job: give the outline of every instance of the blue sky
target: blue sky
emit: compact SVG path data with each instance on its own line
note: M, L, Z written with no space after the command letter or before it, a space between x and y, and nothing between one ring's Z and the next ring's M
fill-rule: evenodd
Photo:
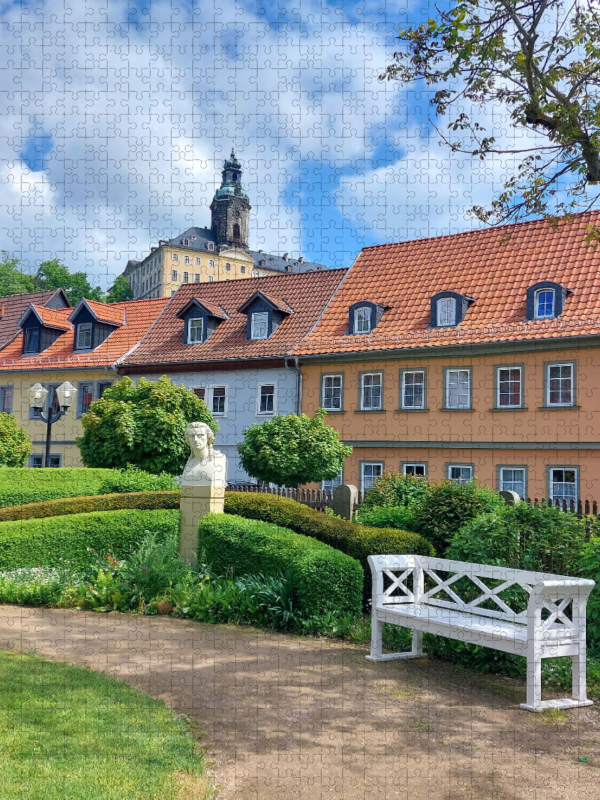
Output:
M333 266L348 266L365 245L460 231L476 226L464 213L472 203L488 203L502 176L503 164L485 168L448 154L429 123L427 96L415 87L402 87L377 81L396 47L394 35L399 25L423 20L428 14L421 4L366 2L223 3L212 0L177 3L51 0L30 0L0 7L0 41L4 64L0 103L9 110L0 120L0 247L18 257L29 270L45 258L56 257L107 287L124 268L128 258L140 258L161 238L169 238L192 224L209 225L209 203L220 178L220 168L233 143L245 169L244 181L253 205L251 245L273 252L288 252Z

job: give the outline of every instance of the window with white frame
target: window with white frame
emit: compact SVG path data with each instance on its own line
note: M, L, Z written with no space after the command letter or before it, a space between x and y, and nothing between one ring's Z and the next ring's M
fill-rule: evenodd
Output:
M178 273L176 270L172 270L171 273L171 281L177 281L178 279Z
M363 494L371 488L378 477L379 478L383 473L383 462L363 462L361 465L361 490Z
M522 403L522 371L521 367L502 367L497 369L497 406L501 408L520 407Z
M226 412L226 386L215 386L212 390L212 413L216 415L224 415Z
M554 308L555 293L553 289L544 288L535 292L535 319L545 319L555 317Z
M422 370L414 371L402 371L402 385L401 389L402 405L402 409L423 409L425 405L425 372Z
M499 472L499 491L511 491L516 493L521 498L525 497L526 485L526 471L524 467L500 467Z
M202 317L197 318L192 318L188 319L188 323L187 340L188 344L201 343L203 334L203 325L204 321Z
M208 282L214 282L214 276L210 275L209 277L208 275Z
M342 485L343 479L343 471L339 471L341 472L334 478L330 480L323 480L321 486L322 490L327 491L333 492L338 486Z
M189 281L189 274L186 270L183 274L183 283L188 283Z
M364 308L359 308L354 310L354 334L363 334L371 332L372 327L371 322L372 312L371 308L366 307Z
M0 412L5 413L12 413L13 407L14 390L12 386L7 386L3 387L0 387Z
M263 415L272 415L275 410L275 384L258 384L258 406L257 413Z
M251 316L251 340L257 340L268 338L268 312L254 312Z
M405 476L422 477L426 476L426 463L403 463L402 467L402 471Z
M195 395L204 402L206 399L206 388L204 387L197 387L192 390Z
M186 256L188 255L184 256L184 263L189 265L191 262L190 256Z
M252 270L252 277L259 277L259 271L257 270Z
M324 375L322 379L322 404L324 409L330 411L341 411L342 407L343 375Z
M547 364L547 405L552 406L569 406L573 405L574 390L574 365L571 362L562 364Z
M456 323L456 299L451 297L437 299L437 323L438 327L445 327L454 326Z
M92 323L84 323L77 325L77 338L76 349L81 350L91 349L92 345Z
M179 261L178 254L176 253L172 253L172 262L177 262Z
M79 383L77 395L78 395L79 415L81 415L89 412L89 409L93 401L94 385L91 383Z
M566 501L570 505L571 501L576 501L578 497L578 473L577 469L571 468L550 468L549 481L550 496L553 503Z
M215 250L215 246L213 242L207 242L207 248L209 251L213 251Z
M200 257L196 257L195 260L195 264L196 266L200 266L201 264L201 259Z
M240 272L241 274L245 274L246 272L246 268L245 266L241 266L240 268Z
M446 408L451 409L470 409L470 370L466 369L447 369L445 373L446 382L445 393Z
M214 268L215 266L215 261L213 260L209 260L208 264L209 268Z
M361 393L360 400L361 410L381 410L382 406L382 373L363 373L361 376Z
M200 283L201 279L201 277L199 273L195 273L194 276L194 282L196 283Z
M231 265L230 263L226 263L225 266L225 270L228 272L232 271L231 270Z
M105 391L112 386L112 381L103 381L98 383L97 388L97 395L98 399L102 397Z
M449 465L447 475L450 480L459 484L463 484L468 482L473 479L473 467L470 465Z
M44 455L35 454L30 456L30 467L35 468L44 468ZM50 454L49 460L49 464L50 468L59 468L61 465L61 456L54 454Z

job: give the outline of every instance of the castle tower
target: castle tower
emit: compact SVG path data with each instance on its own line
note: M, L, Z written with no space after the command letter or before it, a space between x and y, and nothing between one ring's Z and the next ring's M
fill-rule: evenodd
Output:
M211 227L216 237L219 250L235 247L248 250L249 224L249 213L251 208L249 199L241 184L242 168L232 148L230 159L225 160L222 172L222 181L221 186L216 192L210 207L211 213Z

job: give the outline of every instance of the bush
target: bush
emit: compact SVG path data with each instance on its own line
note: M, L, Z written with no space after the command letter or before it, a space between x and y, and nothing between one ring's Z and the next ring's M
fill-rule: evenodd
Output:
M411 506L417 501L425 497L428 492L428 484L426 480L412 476L406 476L395 473L386 473L375 480L372 488L366 492L361 509L361 513L365 510L375 507L402 507Z
M590 595L587 604L587 637L589 646L593 649L596 654L600 654L600 540L597 536L592 538L582 546L578 561L578 568L579 576L597 581Z
M160 509L174 509L179 507L180 499L180 490L164 492L136 492L121 494L97 495L57 499L28 504L0 508L0 521L22 520L57 516L98 511L111 511L125 509L155 510Z
M103 480L99 487L98 494L128 493L135 492L158 492L178 490L179 484L172 475L163 472L157 475L143 471L134 466L129 465L126 469L113 471L110 476Z
M380 528L392 528L409 531L414 527L414 519L412 511L408 506L376 506L365 508L361 505L356 520L358 523L363 525Z
M4 468L0 473L0 508L58 498L98 494L102 481L112 476L114 471L105 469L65 468L46 468L38 469Z
M459 560L535 571L541 571L569 575L578 574L580 553L590 532L600 532L600 522L590 519L578 519L576 515L553 507L536 507L520 501L517 505L503 507L482 515L467 523L455 534L445 556Z
M461 485L447 480L439 483L428 483L426 494L417 501L413 508L414 529L429 541L440 555L444 554L454 534L465 524L481 514L504 508L505 503L499 495L487 487L478 487L474 480Z
M120 559L125 558L140 545L149 530L155 532L160 541L177 535L179 526L179 512L175 510L142 511L138 510L98 512L55 517L47 519L33 519L0 523L0 570L12 570L20 568L44 566L57 567L67 561L73 569L85 568L99 557L109 553Z
M288 572L297 597L299 610L306 616L322 614L332 611L339 614L357 614L361 607L363 575L360 565L352 558L312 538L300 535L274 524L227 514L208 514L199 522L199 551L213 570L218 574L240 576L254 574L273 575Z
M268 494L236 492L225 492L225 512L231 514L236 514L243 517L267 521L321 541L355 558L364 567L365 597L371 597L371 574L367 559L369 555L384 554L408 554L433 555L433 549L425 539L417 534L399 530L372 528L360 525L344 520L333 518L290 499Z
M24 429L18 426L15 418L12 414L0 412L0 467L22 467L26 464L31 448L31 443Z

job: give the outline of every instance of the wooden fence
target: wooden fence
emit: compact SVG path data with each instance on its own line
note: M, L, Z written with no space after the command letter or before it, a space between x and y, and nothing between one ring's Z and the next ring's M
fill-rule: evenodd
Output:
M315 509L322 511L326 508L333 508L334 504L333 497L333 491L329 490L297 488L273 487L267 485L239 484L232 483L227 486L227 489L232 491L262 493L270 494L288 498L296 501ZM354 507L355 512L360 506L362 502L362 493L358 492L358 500Z

